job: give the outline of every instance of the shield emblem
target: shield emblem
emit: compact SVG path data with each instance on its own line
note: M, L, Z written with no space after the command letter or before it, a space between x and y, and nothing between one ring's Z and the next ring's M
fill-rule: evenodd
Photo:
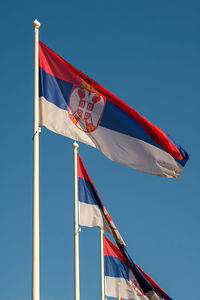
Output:
M105 103L106 99L101 95L94 91L91 91L83 87L74 87L69 100L68 111L69 116L71 120L76 126L79 129L85 132L91 132L95 131L99 124L102 116L105 105Z

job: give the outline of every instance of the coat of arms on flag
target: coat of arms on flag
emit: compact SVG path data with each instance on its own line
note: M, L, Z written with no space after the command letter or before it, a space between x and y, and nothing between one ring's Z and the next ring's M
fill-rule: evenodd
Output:
M68 110L69 116L73 123L81 130L85 132L93 132L98 126L100 122L103 112L105 104L106 99L101 95L87 85L87 88L83 87L83 82L81 87L75 87L72 92L70 97L69 102Z

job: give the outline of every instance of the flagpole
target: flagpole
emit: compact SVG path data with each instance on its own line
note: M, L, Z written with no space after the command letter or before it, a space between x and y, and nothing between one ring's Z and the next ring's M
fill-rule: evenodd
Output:
M40 284L39 263L39 134L40 130L39 125L39 90L38 67L38 52L39 30L40 24L36 19L32 24L34 31L34 104L33 127L33 196L32 219L32 300L40 300Z
M77 149L79 146L75 141L72 146L74 155L74 300L79 300L80 296L80 292L79 273L79 231L78 212L78 182L77 163Z
M105 289L104 272L104 240L103 242L104 235L104 231L101 227L100 229L100 261L101 277L101 300L105 300Z

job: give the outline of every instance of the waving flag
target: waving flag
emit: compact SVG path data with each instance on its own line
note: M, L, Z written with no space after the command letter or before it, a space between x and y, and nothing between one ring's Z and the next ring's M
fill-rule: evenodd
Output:
M106 232L110 232L118 244L125 246L125 244L115 225L104 206L96 189L90 178L84 165L81 159L79 153L77 157L78 169L78 178L79 212L79 221L80 225L84 226L91 227L97 226L101 228Z
M64 60L41 42L39 42L39 60L40 88L39 92L40 100L40 124L55 132L97 148L109 158L114 161L118 162L133 168L150 174L167 177L178 177L181 171L188 159L188 154L171 138L167 135L159 128L144 118L129 106L107 90Z
M126 299L132 299L139 300L137 299L146 300L160 300L164 299L168 300L172 299L145 273L136 265L133 269L133 264L127 258L109 239L104 236L104 250L105 272L105 292L106 296L111 297L122 297Z
M171 300L171 298L154 282L139 266L135 264L130 256L127 251L126 247L118 243L117 243L120 250L122 254L126 259L129 263L129 265L131 269L141 286L146 296L147 294L150 300L164 299L167 300ZM157 298L156 295L160 297L161 298Z

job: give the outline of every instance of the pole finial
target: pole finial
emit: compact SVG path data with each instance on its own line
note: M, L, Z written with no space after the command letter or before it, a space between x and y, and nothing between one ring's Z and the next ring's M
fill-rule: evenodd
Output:
M40 23L36 18L35 20L32 24L33 28L38 29L40 27Z
M72 146L73 149L77 149L79 146L77 142L75 141Z

